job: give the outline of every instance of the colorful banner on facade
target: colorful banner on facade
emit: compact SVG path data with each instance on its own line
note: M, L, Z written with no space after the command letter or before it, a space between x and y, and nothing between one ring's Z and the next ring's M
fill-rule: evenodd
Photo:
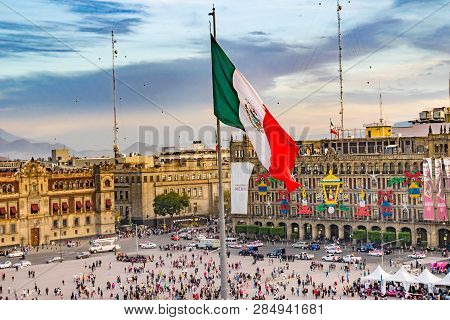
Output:
M423 193L424 191L423 198L424 208L423 219L431 221L435 220L434 217L434 206L432 194L433 194L432 177L432 158L425 158L423 165L423 172L424 182Z
M231 214L247 214L248 202L249 179L250 179L253 169L254 165L249 162L236 162L231 164Z
M450 158L446 157L443 160L446 174L446 178L450 178Z
M443 178L442 161L441 159L435 159L435 177L436 193L437 211L437 215L438 221L448 221L448 217L446 203L444 188Z

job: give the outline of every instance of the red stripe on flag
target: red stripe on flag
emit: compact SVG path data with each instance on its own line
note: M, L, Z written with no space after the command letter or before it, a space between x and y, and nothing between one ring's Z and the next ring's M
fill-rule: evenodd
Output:
M285 131L271 114L268 109L264 106L266 114L264 118L263 125L271 150L271 163L269 173L273 178L284 182L288 191L292 192L301 185L292 179L291 174L299 149L295 142Z

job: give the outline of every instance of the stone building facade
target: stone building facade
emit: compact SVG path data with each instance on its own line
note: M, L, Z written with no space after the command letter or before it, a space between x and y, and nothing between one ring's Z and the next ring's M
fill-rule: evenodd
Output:
M155 165L131 164L117 166L115 173L115 209L121 215L122 219L130 220L134 223L143 224L150 226L155 226L169 223L170 218L156 215L153 206L154 200L157 195L173 191L181 194L186 193L190 199L190 206L181 213L173 218L174 222L188 221L195 217L203 217L208 218L217 216L216 204L215 204L218 193L218 171L216 158L210 157L169 159L165 156L164 161L155 161ZM225 163L223 167L223 177L225 189L229 188L230 183L229 172L229 164Z
M108 166L98 166L88 169L64 170L54 170L35 160L30 160L20 168L0 171L0 247L49 244L53 241L72 239L84 237L113 234L115 230L114 205L114 179L112 167Z
M282 211L280 199L284 196L279 192L285 188L281 183L272 181L268 183L266 195L260 195L257 182L258 174L265 171L258 161L251 144L246 137L241 141L232 141L230 148L231 161L250 161L256 164L249 186L249 202L247 215L232 215L234 224L254 224L264 226L284 226L288 237L298 239L314 239L319 238L352 240L352 230L363 229L370 231L404 232L410 233L412 245L425 244L432 247L444 247L450 244L450 222L423 221L423 201L421 193L417 198L409 197L407 184L398 182L408 172L422 172L424 158L441 159L449 156L449 134L442 133L421 137L389 137L309 141L299 142L300 152L294 171L295 177L304 186L291 194L288 213ZM318 210L323 202L321 182L330 171L342 180L342 204L347 210L336 210L332 213ZM392 215L387 217L381 214L382 207L378 199L379 191L391 193ZM446 177L444 169L444 185L448 211L450 205L450 179ZM361 205L361 190L369 213L366 217L355 215ZM312 214L299 214L299 208L306 203Z

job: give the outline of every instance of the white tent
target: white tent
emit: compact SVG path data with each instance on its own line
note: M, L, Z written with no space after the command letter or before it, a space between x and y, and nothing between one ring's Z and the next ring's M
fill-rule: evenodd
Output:
M371 273L368 275L361 278L361 282L374 281L379 281L383 280L384 281L389 277L392 275L383 270L381 266L379 264L376 269Z
M432 292L432 286L437 282L441 280L442 279L434 275L426 268L425 268L421 274L417 277L417 281L418 279L420 284L421 283L427 285L428 287L429 292Z
M414 276L407 272L404 268L405 267L401 267L395 274L387 278L386 281L400 282L403 283L404 288L408 291L411 283L419 283L419 280Z
M450 273L448 273L445 277L434 283L435 286L450 286Z
M381 281L381 292L384 294L386 291L386 279L392 275L383 270L383 269L379 264L376 269L373 272L366 276L361 278L362 283L370 281Z

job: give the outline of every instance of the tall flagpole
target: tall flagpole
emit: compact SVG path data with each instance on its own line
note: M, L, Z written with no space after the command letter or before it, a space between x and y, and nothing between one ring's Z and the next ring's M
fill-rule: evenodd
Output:
M216 127L217 125L217 146L218 168L218 176L219 174L218 183L219 213L220 247L220 259L221 281L221 292L220 292L222 300L227 300L228 296L227 267L226 253L225 228L224 199L223 192L222 159L221 154L221 135L220 122L217 117ZM213 4L212 12L208 14L211 15L213 19L213 35L216 40L216 21L215 8Z
M118 144L117 134L118 132L117 115L116 110L116 88L115 67L115 57L117 54L117 50L115 49L115 45L116 41L114 38L114 32L112 29L111 33L112 47L112 84L113 106L114 121L113 126L113 147L114 157L117 158L120 156Z
M341 139L343 139L344 135L344 114L343 93L343 81L342 60L342 43L341 36L342 38L341 29L341 20L340 11L342 10L342 6L340 5L339 0L337 0L337 8L338 30L338 40L339 62L339 74L340 96L340 123Z

